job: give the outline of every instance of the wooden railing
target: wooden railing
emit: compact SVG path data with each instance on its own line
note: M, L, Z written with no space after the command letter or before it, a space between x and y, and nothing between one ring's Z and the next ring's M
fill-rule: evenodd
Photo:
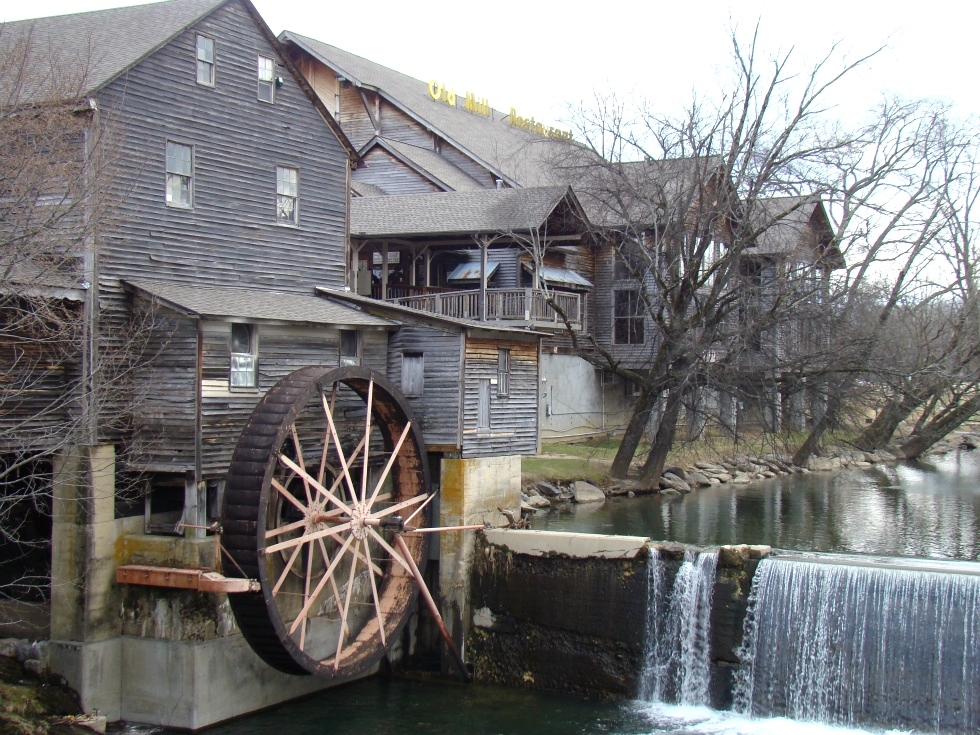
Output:
M487 289L486 321L510 322L515 326L547 327L552 329L563 328L564 323L558 313L548 302L544 290L523 288L519 289ZM465 290L389 299L389 301L418 310L449 317L480 320L480 290ZM586 301L583 294L551 291L555 303L567 316L573 328L579 330L584 329Z
M398 284L389 284L387 296L383 300L394 300L413 296L417 296L448 292L453 291L451 289L429 286L417 286ZM380 283L372 284L371 297L382 301L382 287Z

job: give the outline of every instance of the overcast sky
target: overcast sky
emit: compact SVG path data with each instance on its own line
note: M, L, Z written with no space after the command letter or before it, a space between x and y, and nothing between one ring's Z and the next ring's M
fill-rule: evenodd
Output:
M735 26L745 39L759 21L763 48L772 53L793 50L801 62L816 60L837 42L842 58L856 58L884 44L888 47L838 91L843 113L868 107L885 92L951 100L963 116L980 114L980 89L974 45L980 14L977 3L840 0L806 3L765 0L720 1L706 0L695 4L625 0L601 0L587 4L504 0L467 4L445 0L355 2L292 0L254 0L256 7L276 33L289 29L340 47L423 80L436 79L462 95L466 90L488 98L493 107L547 122L559 122L566 114L567 106L607 88L676 106L691 98L692 90L717 90L717 77L730 58L729 28ZM115 0L0 0L0 20L15 20L132 4Z

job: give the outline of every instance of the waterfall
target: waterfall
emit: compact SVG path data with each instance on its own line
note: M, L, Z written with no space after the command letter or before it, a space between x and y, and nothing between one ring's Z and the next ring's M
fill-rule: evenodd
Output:
M645 657L640 686L641 698L649 701L699 705L708 705L711 670L709 637L712 598L718 553L687 550L671 585L668 581L667 569L658 549L651 548L649 558L648 602L645 635Z
M791 560L770 559L760 562L753 581L734 693L735 709L745 714L784 717L852 725L862 724L956 732L979 732L980 720L980 578L971 575L917 571L877 566L840 565Z

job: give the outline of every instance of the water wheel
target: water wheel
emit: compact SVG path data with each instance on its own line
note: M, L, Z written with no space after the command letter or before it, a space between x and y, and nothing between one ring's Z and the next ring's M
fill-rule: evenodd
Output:
M262 592L230 595L230 604L245 639L264 661L282 672L343 679L366 673L390 649L413 609L427 555L428 524L430 479L423 440L406 404L392 384L379 374L364 367L308 367L292 373L270 390L256 406L236 446L228 472L222 516L222 544L229 557L224 564L226 575L258 579Z

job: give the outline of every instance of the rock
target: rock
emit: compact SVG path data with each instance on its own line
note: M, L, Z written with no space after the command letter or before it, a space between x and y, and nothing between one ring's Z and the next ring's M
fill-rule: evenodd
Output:
M680 491L670 487L665 487L667 488L662 489L660 494L667 496L679 496L681 495Z
M714 476L720 483L726 483L730 482L734 478L731 474L722 472Z
M605 500L605 496L601 489L590 483L582 481L575 481L571 487L574 502L581 503L602 502Z
M712 484L710 480L706 475L696 472L689 472L686 479L689 484L701 486L708 486Z
M39 659L35 659L27 659L23 662L23 666L26 671L38 677L40 677L46 672L47 668L43 661Z
M710 477L709 479L708 477L709 485L718 485L722 484L721 480L717 477Z
M751 476L743 473L738 473L732 478L731 483L734 484L749 484L752 480Z
M724 468L722 468L716 464L708 462L696 462L695 467L699 469L704 470L711 472L722 472Z
M530 496L522 490L520 494L522 504L523 503L527 503L529 500Z
M537 483L536 488L543 497L553 498L560 497L561 493L557 487L551 483L542 481Z
M871 462L863 461L857 461L852 463L853 465L860 468L869 468L873 466Z
M535 514L536 510L534 507L522 501L520 509L522 517L531 515Z
M729 545L719 547L718 564L719 567L728 568L743 568L748 560L749 556L748 547L743 545Z
M691 493L691 486L685 481L672 472L665 472L661 479L661 483L682 493Z
M551 504L550 500L539 495L534 495L527 500L525 503L535 509L550 508Z
M9 638L0 639L0 656L12 658L15 658L18 645L23 644L28 646L28 641L23 639Z
M36 642L31 643L26 640L17 641L15 648L15 656L18 661L22 663L29 659L42 659L46 657L46 643Z
M627 496L631 498L635 497L635 492L631 491L630 490L627 494Z
M663 471L665 475L669 473L674 475L682 481L686 481L686 473L684 469L678 466L666 466Z
M837 463L833 458L823 457L812 457L809 462L809 468L813 471L831 471L837 468Z

